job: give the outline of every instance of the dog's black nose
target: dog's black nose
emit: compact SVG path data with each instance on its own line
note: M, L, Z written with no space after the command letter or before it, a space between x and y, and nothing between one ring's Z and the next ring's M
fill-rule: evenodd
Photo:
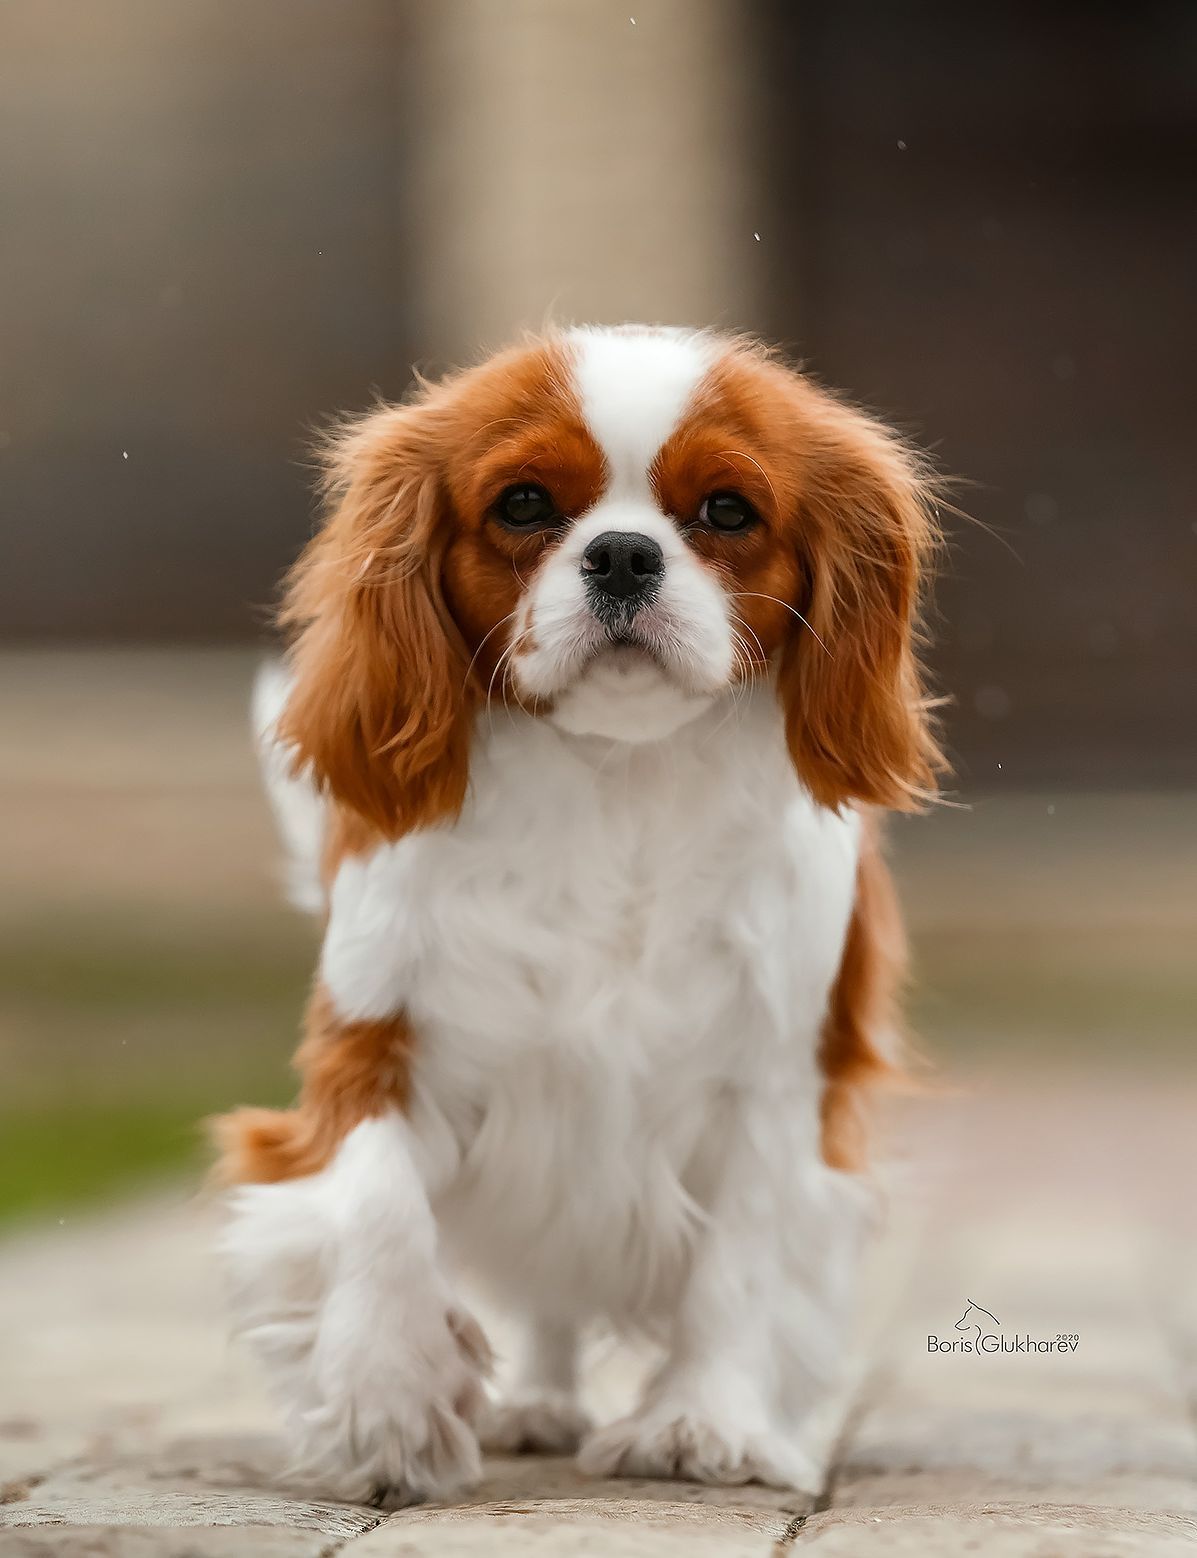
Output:
M642 533L612 530L599 535L586 547L580 567L590 589L629 606L636 606L656 588L664 569L664 558L660 544Z

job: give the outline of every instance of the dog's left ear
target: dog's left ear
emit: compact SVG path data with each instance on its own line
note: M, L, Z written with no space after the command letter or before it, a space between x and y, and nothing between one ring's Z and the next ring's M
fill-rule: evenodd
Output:
M933 799L944 762L932 728L917 655L919 602L938 539L930 482L911 452L885 428L801 380L803 468L797 523L804 578L804 599L798 603L810 628L796 622L779 663L778 690L785 714L787 743L798 773L816 800L832 808L851 801L910 811Z
M471 707L466 650L445 600L440 578L448 531L436 471L436 408L418 404L383 408L350 425L329 444L326 461L329 514L325 525L304 551L289 579L282 620L292 633L293 689L280 723L280 734L335 799L389 838L454 817L466 794Z

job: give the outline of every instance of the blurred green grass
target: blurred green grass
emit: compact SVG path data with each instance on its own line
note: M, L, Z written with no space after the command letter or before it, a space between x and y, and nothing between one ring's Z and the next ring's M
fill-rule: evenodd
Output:
M165 916L59 916L7 933L0 955L0 1219L28 1213L55 1214L81 1203L98 1201L169 1171L201 1177L207 1156L202 1123L206 1116L247 1101L282 1104L294 1094L289 1064L311 970L315 928L280 909L277 913L186 920Z
M956 931L924 929L914 943L908 1008L912 1027L932 1053L948 1066L970 1063L979 1056L991 1062L1038 1057L1054 1064L1093 1061L1115 1070L1122 1066L1191 1066L1197 1059L1193 1043L1197 1006L1197 964L1186 928L1176 931L1119 929L1117 933L1056 927L1048 931L967 927Z

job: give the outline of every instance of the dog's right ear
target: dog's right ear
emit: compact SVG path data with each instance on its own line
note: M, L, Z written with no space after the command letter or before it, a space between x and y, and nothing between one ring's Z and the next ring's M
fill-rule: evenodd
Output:
M289 577L281 619L293 636L290 659L294 682L278 732L331 795L390 839L457 815L466 793L471 702L465 687L469 666L463 643L445 602L440 578L449 525L436 472L434 412L427 405L382 408L351 424L330 441L326 463L327 521L302 554Z

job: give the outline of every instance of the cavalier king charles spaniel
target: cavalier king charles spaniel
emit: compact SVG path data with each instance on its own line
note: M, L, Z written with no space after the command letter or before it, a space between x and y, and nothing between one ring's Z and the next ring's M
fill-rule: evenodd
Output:
M291 573L283 612L290 654L258 684L257 714L269 787L293 858L295 895L325 916L323 945L297 1062L303 1085L292 1110L241 1109L220 1122L224 1177L235 1185L223 1244L237 1320L286 1410L297 1476L333 1496L389 1504L455 1496L479 1477L480 1446L573 1452L586 1472L809 1488L817 1479L809 1414L835 1372L863 1216L864 1094L898 1067L892 1006L902 955L900 924L878 841L878 812L914 809L932 796L941 764L916 657L918 599L937 534L928 469L894 435L750 342L694 331L628 327L571 329L526 343L345 425L327 449L328 518ZM592 1425L579 1398L578 1344L597 1326L656 1342L661 1358L629 1416ZM510 1395L491 1396L488 1342L460 1296L464 1273L520 1319L527 1340Z

